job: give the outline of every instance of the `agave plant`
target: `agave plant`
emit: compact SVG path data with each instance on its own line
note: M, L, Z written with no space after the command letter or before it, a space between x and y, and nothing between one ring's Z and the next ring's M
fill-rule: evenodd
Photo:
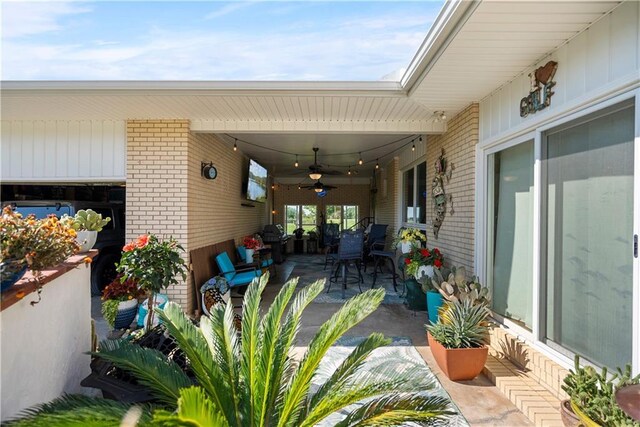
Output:
M250 284L244 298L241 333L235 328L232 304L212 308L210 317L202 317L199 327L186 317L178 305L170 303L157 312L189 361L195 383L173 362L168 360L158 351L120 342L99 355L128 371L151 390L164 407L141 410L137 425L242 426L313 426L339 411L347 413L337 426L378 426L399 425L411 421L433 425L444 423L453 414L447 398L425 394L434 387L433 381L413 372L395 372L393 359L376 368L377 372L366 372L361 368L372 351L391 342L378 333L373 333L355 348L322 385L312 391L311 385L324 355L343 334L377 309L384 296L384 289L370 290L352 298L321 327L309 344L303 357L297 362L293 356L293 350L303 311L324 288L324 280L316 282L295 293L298 280L294 279L285 284L265 314L260 317L259 300L268 280L266 275ZM128 406L103 400L67 397L32 410L13 425L77 425L91 421L91 425L110 425L127 414Z
M481 347L483 344L488 332L488 325L486 321L489 314L489 310L485 304L476 304L470 299L466 299L461 301L448 302L439 310L439 321L435 324L427 326L427 329L434 339L447 348L474 348Z

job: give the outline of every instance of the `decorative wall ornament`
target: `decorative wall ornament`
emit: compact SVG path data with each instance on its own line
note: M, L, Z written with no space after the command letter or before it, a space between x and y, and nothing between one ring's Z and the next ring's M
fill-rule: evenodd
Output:
M434 236L437 240L439 231L439 230L445 218L448 202L450 207L450 215L454 215L452 196L445 194L444 183L448 184L451 178L454 167L453 164L449 164L447 159L444 157L445 152L443 147L441 154L435 162L434 166L435 174L432 184L432 194L434 202L434 210L435 216L432 222Z
M538 111L542 110L550 105L552 95L556 92L551 91L556 83L553 78L557 70L558 63L554 61L549 61L545 65L538 68L532 73L528 75L531 81L530 93L520 101L520 116L525 117Z

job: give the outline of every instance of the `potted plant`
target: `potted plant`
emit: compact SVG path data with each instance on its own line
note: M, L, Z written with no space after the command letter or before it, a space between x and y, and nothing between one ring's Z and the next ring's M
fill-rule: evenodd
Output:
M470 380L476 377L482 370L487 360L488 348L485 344L485 340L488 333L488 325L487 318L489 314L489 310L486 304L474 304L469 298L461 301L449 301L440 311L440 318L437 323L426 326L429 345L436 361L447 377L454 381Z
M431 300L430 293L435 294L430 285L431 281L435 274L443 265L443 255L437 247L430 250L426 248L412 250L404 259L405 265L405 273L416 280L411 279L405 282L407 289L409 306L411 306L410 298L420 298L420 303L413 303L414 306L419 305L428 311L430 319L431 318L432 310L428 305ZM435 296L440 296L436 291ZM411 289L411 297L409 294ZM436 314L438 310L434 310Z
M252 236L246 236L243 240L243 246L245 246L246 258L246 263L253 263L253 256L256 250L260 248L260 243L257 239Z
M455 302L469 299L473 304L485 304L488 306L489 301L488 298L489 291L487 287L483 287L475 275L470 279L467 278L466 269L462 266L458 267L453 267L445 280L444 275L440 269L433 269L433 275L423 279L422 283L427 283L429 287L427 294L427 302L429 315L429 319L432 324L438 320L438 312L440 307L447 301Z
M129 328L137 313L138 303L138 298L144 295L138 286L137 282L131 278L123 280L122 275L118 275L103 291L102 300L102 313L104 318L113 330Z
M176 277L179 276L186 281L185 264L180 252L184 250L175 239L161 240L153 234L139 236L135 241L129 243L123 247L123 253L120 261L116 268L118 272L122 274L121 281L132 279L136 281L139 287L147 293L147 307L149 307L146 325L147 330L153 325L154 312L152 308L157 306L156 300L156 294L170 285L178 284Z
M41 220L36 219L34 215L29 215L24 219L20 213L14 211L9 207L4 207L0 224L0 265L1 287L2 291L6 290L21 278L29 267L37 282L40 276L40 271L56 266L78 251L79 247L76 241L76 231L61 222L53 215ZM37 292L40 294L40 287Z
M396 247L400 244L401 252L404 253L409 253L414 248L420 247L424 243L425 245L427 240L425 234L421 230L414 228L406 228L399 233L394 240L394 244Z
M588 427L595 426L640 426L640 423L636 422L625 414L616 401L616 392L627 385L640 384L640 375L631 377L631 366L627 365L624 371L618 367L613 375L609 374L607 368L603 368L599 374L592 366L580 367L580 356L576 355L574 361L574 368L565 378L562 388L570 398L561 402L561 416L565 426L573 426L584 425Z
M103 227L112 219L108 217L103 219L101 214L96 212L91 209L86 210L79 210L74 217L65 216L60 220L66 223L77 232L77 239L80 246L80 252L86 252L93 248L96 241L98 232L102 231Z

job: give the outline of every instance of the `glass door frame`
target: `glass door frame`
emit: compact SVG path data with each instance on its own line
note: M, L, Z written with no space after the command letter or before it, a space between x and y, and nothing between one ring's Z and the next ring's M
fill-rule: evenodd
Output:
M599 102L536 126L530 131L517 133L511 138L483 146L478 146L476 152L476 230L476 254L475 258L476 272L482 283L486 284L487 272L489 228L487 222L489 203L488 175L490 163L489 156L505 149L534 139L534 172L533 253L533 294L532 329L529 330L496 313L491 313L494 318L518 336L526 340L532 347L568 368L573 367L573 360L566 355L555 350L543 342L545 329L545 309L543 300L542 275L545 267L543 263L543 249L546 243L542 235L543 195L542 183L543 135L546 131L597 112L630 99L634 100L635 121L634 126L634 146L633 236L640 236L640 87ZM640 257L633 257L632 348L632 367L634 375L640 373Z

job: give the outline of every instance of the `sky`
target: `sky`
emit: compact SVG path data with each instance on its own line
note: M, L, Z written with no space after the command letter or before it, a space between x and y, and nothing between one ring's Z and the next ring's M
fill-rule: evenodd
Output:
M443 0L326 2L246 1L225 2L213 1L178 2L90 1L30 2L1 0L1 80L283 80L356 81L397 80L418 49L443 4Z

